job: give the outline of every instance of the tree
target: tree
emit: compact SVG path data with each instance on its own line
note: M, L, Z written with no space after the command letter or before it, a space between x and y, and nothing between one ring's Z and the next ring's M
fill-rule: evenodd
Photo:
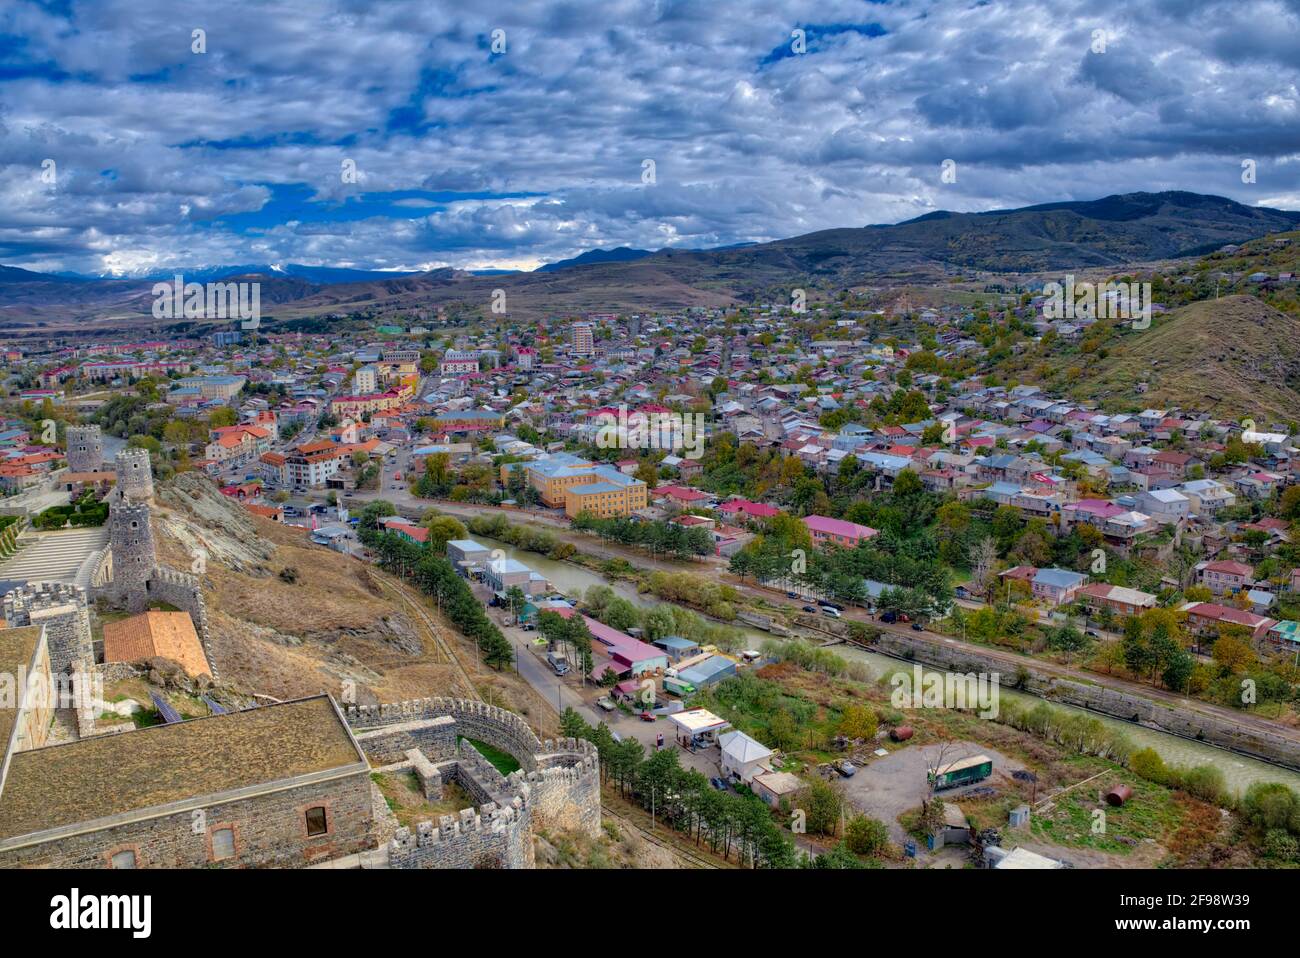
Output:
M1187 652L1179 647L1166 661L1162 675L1162 680L1168 689L1174 691L1185 691L1195 668L1195 659Z
M1046 645L1052 650L1065 653L1068 659L1070 655L1086 650L1091 644L1091 639L1081 631L1068 623L1046 631Z
M426 542L427 547L431 550L440 554L445 552L446 543L450 541L464 539L468 534L464 525L454 517L440 514L432 510L423 517L422 524L429 532Z
M874 711L861 704L854 703L844 707L838 727L839 734L851 739L869 740L874 738L878 727L878 722Z
M1228 674L1240 674L1255 664L1257 659L1248 639L1241 634L1240 627L1223 626L1211 652L1212 658Z
M843 796L829 783L818 779L796 794L796 807L805 812L805 825L809 833L829 836L836 834L844 806Z
M209 416L208 420L209 428L213 429L227 427L235 425L238 421L238 414L234 408L227 406L222 406L212 411Z
M793 716L787 709L779 708L772 715L768 725L768 736L774 747L787 750L798 745L799 739L799 727Z
M1124 653L1125 666L1135 675L1140 677L1149 674L1156 664L1156 656L1147 641L1140 618L1130 616L1125 625L1124 636L1121 642Z
M992 537L984 536L970 548L970 558L971 575L969 587L976 595L987 596L996 580L994 575L997 559L997 546Z
M397 510L392 503L382 500L375 500L366 505L360 512L358 524L358 535L364 539L363 533L374 532L378 529L378 519L397 514Z
M527 597L521 588L517 585L511 585L506 592L506 597L512 613L512 621L517 624L518 620L519 612L527 601Z
M841 870L863 869L867 867L858 858L848 846L847 842L839 842L828 852L817 855L812 861L810 866L814 869Z
M887 848L889 842L887 826L879 820L866 816L858 815L848 820L845 830L845 843L852 852L861 855L875 856Z

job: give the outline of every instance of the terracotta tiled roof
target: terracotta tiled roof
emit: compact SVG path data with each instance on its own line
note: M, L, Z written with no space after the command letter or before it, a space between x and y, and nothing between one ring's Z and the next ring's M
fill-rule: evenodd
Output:
M211 672L189 613L152 610L123 620L107 623L104 627L104 654L106 662L132 662L158 656L177 661L191 677Z

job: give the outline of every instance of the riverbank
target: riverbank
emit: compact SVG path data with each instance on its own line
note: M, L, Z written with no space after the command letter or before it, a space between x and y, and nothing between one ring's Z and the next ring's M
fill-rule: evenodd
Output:
M1210 762L1223 768L1228 779L1247 785L1254 781L1282 781L1300 791L1300 738L1253 716L1227 714L1203 703L1184 701L1158 690L1130 689L1124 680L1094 677L1001 650L987 649L927 631L892 630L877 623L865 623L892 637L893 649L881 645L877 651L899 661L918 661L944 671L995 673L1013 678L1002 683L1053 704L1101 715L1169 738L1153 745L1163 753L1180 753L1188 763ZM738 606L736 619L719 623L736 628L756 647L765 638L787 638L790 634L769 627L781 624L781 614L792 617L797 630L844 638L853 619L815 619L815 626L767 588L742 583L733 586L763 611ZM642 576L635 571L626 577L607 575L602 563L618 558L577 560L578 551L558 562L531 552L516 556L546 575L563 591L584 591L592 585L604 583L638 605L678 604L718 622L690 604L668 598L648 599L638 588ZM511 522L515 517L506 511L462 506L455 512L477 514L482 510ZM1262 765L1243 775L1243 767L1234 767L1233 756ZM1197 757L1189 756L1182 742L1202 751ZM565 575L560 569L581 570L583 576ZM578 534L570 532L563 540L570 541ZM701 563L703 575L713 571Z

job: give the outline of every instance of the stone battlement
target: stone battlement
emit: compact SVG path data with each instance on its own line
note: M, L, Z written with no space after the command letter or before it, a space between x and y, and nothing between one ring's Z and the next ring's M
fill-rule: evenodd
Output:
M193 574L179 571L163 566L154 566L149 581L175 586L181 588L193 589L197 590L201 587L198 577Z
M463 810L459 819L444 815L436 834L430 822L415 837L399 832L390 849L390 863L397 868L472 867L532 867L532 828L537 827L576 830L595 837L600 829L600 780L598 751L590 741L572 738L540 740L522 717L503 709L472 700L433 697L374 706L347 706L345 714L365 752L374 760L394 761L404 756L411 761L423 788L437 788L452 775L479 804L479 811ZM506 777L482 756L472 742L482 741L513 756L521 767ZM512 809L515 817L501 815Z
M78 586L69 583L55 582L47 583L29 584L13 589L3 597L4 616L7 622L14 626L30 624L30 612L72 604L84 609L87 603L86 591Z
M512 806L500 807L491 802L477 808L463 809L458 816L442 815L436 827L432 821L417 822L415 833L406 827L399 828L389 844L389 863L392 868L531 868L534 862L528 809Z
M66 429L65 437L66 443L66 458L71 472L78 473L99 471L102 466L102 431L98 425L69 425Z

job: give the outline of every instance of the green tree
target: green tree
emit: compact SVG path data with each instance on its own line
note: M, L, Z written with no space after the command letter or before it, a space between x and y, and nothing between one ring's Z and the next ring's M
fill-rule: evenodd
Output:
M879 820L866 816L858 815L848 820L845 830L845 843L852 852L861 855L876 856L887 848L889 843L887 826Z

